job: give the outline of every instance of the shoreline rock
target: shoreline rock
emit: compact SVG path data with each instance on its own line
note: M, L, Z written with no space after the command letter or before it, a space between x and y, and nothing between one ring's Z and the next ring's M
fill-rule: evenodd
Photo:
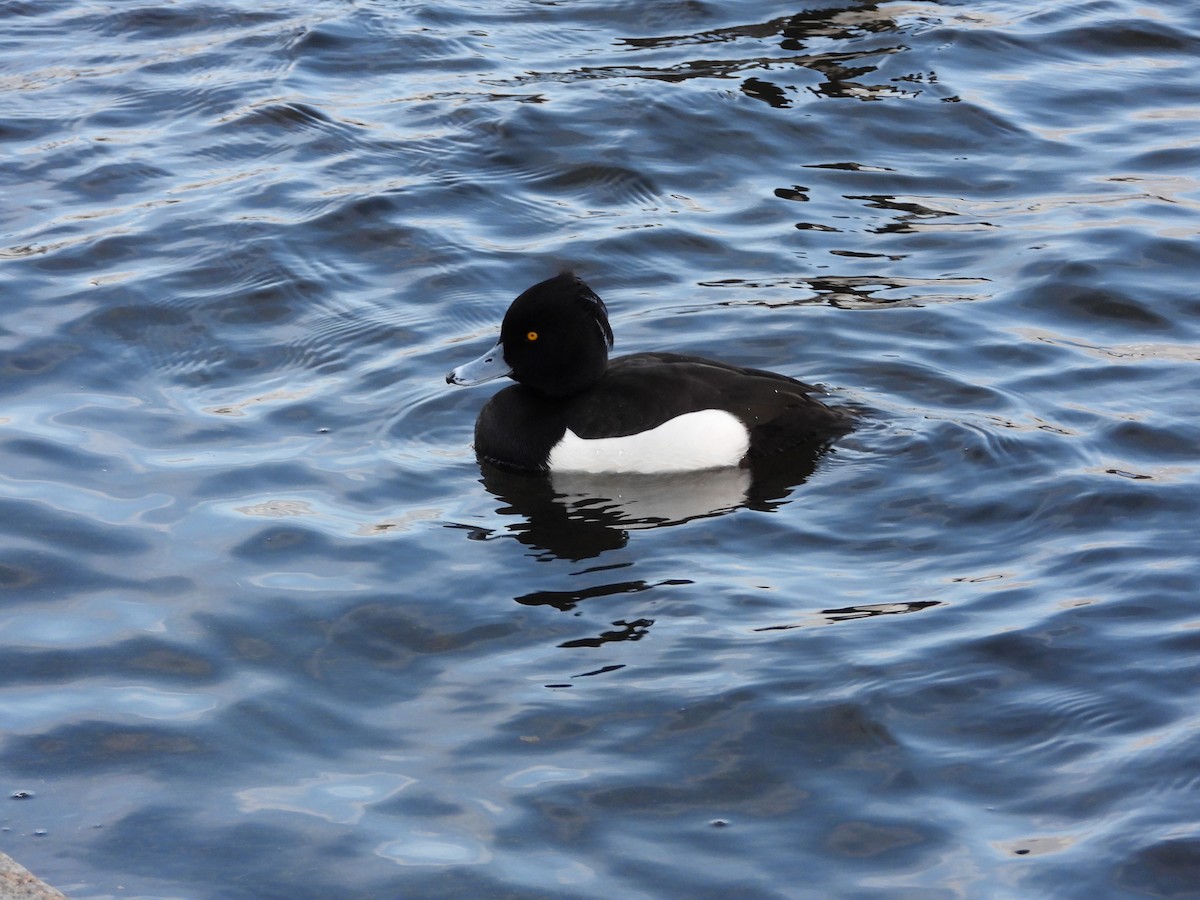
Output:
M0 851L0 900L66 900L66 895L45 883L6 854Z

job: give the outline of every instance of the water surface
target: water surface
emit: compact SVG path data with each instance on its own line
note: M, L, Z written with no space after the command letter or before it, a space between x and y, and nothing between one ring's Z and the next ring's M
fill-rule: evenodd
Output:
M1200 164L1200 12L1186 1L1040 3L550 3L106 3L48 1L0 9L3 234L0 249L0 787L0 847L75 898L455 897L1184 897L1200 882L1197 559ZM857 430L783 478L515 479L477 466L470 445L474 416L494 387L447 388L443 373L486 348L511 297L563 267L575 268L609 303L620 352L673 348L817 381L863 417Z

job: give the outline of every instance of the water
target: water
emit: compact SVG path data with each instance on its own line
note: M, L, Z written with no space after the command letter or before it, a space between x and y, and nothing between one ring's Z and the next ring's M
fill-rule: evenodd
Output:
M0 847L76 898L452 897L1175 897L1200 895L1198 452L1200 11L1191 2L773 3L232 3L46 2L0 9L3 238L0 242L0 785L9 796L0 812ZM783 479L516 480L478 469L470 448L472 420L493 387L450 389L443 373L486 348L511 297L562 267L574 267L609 303L620 352L678 348L825 383L834 402L864 411L860 428Z

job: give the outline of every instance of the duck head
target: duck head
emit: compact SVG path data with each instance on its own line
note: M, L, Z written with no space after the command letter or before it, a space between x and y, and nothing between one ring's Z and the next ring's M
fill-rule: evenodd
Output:
M613 335L604 302L574 273L566 272L534 285L515 299L504 316L499 343L477 359L455 369L446 376L447 383L471 385L506 376L547 397L567 397L585 390L603 375L613 343Z

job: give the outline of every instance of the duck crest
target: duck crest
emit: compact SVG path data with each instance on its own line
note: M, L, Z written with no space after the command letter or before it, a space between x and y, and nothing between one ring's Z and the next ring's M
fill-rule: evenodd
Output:
M570 281L574 289L573 294L577 301L583 304L588 313L594 318L609 349L614 347L614 335L609 321L607 308L603 301L580 277L570 270L565 270L560 274L560 278Z

